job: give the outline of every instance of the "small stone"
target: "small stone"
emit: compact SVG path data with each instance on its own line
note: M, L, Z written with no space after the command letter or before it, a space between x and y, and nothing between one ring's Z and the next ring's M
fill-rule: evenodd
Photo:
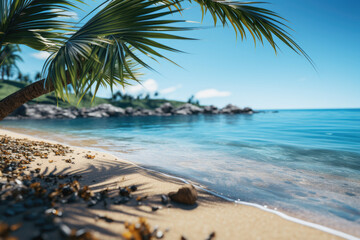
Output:
M122 196L129 196L130 194L130 192L128 188L121 188L119 194Z
M213 232L205 239L208 240L213 240L214 239L216 235L215 232Z
M137 191L137 186L133 185L130 187L130 190L133 192Z
M74 192L67 201L67 203L75 203L79 201L78 193L76 192Z
M166 205L168 204L170 200L169 201L169 197L163 194L162 196L161 194L161 202Z
M87 206L90 207L92 207L96 205L97 203L97 201L92 199L93 200L90 200Z
M4 213L5 216L10 217L14 216L15 214L15 212L13 210L9 209L7 209Z
M187 185L183 185L177 192L170 192L168 195L172 201L180 203L188 204L189 205L193 205L196 203L197 197L197 192L194 186L190 184L185 184Z
M72 194L74 192L71 187L67 186L62 189L62 193L64 196L68 196Z
M127 203L130 199L129 197L122 197L120 198L115 200L113 203L114 204L118 205Z
M164 233L161 231L159 229L156 233L156 238L159 239L160 239L164 237Z
M152 206L152 211L156 211L160 209L160 207L156 206Z

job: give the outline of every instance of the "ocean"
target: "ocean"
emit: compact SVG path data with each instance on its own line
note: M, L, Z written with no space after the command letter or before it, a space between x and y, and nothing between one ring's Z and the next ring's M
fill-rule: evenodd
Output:
M295 217L360 236L360 109L338 109L334 110L292 110L266 111L251 115L212 115L127 117L96 119L50 120L31 120L1 121L0 127L21 128L34 131L34 135L38 135L73 145L86 146L92 149L110 152L121 158L151 169L187 179L199 184L216 193L232 199L253 203L283 212Z

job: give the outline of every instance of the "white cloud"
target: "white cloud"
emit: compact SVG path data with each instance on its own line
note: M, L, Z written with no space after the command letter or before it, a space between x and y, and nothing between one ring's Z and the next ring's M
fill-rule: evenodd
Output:
M158 85L156 81L152 79L148 79L142 83L142 85L139 84L131 86L127 86L125 89L126 92L133 95L136 95L144 92L153 93L158 90Z
M174 86L160 90L160 93L166 95L164 94L169 94L174 92L183 86L181 85L176 85L178 86Z
M195 98L198 99L212 98L219 97L226 97L231 95L231 92L225 91L220 91L216 89L205 89L200 91L195 94Z
M33 53L32 56L38 59L44 60L47 59L50 55L50 53L45 51L38 51L40 52Z

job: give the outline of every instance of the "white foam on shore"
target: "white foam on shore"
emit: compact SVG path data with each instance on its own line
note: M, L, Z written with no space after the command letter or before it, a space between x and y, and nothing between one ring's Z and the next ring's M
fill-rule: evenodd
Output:
M175 176L155 170L148 168L142 166L125 159L121 159L113 152L107 151L103 149L96 149L96 150L86 147L81 147L71 146L65 143L60 142L53 140L49 140L36 137L26 134L9 131L10 130L0 129L3 131L7 131L10 133L14 133L41 141L47 141L60 144L74 148L84 149L93 150L91 151L101 152L109 154L113 156L120 161L126 162L144 170L154 172L170 178L176 179L181 181L186 184L190 184L194 185L198 189L200 189L208 193L230 202L234 202L235 203L258 208L264 211L269 212L275 214L284 219L306 226L328 233L345 239L352 240L360 240L360 238L325 226L319 224L313 223L293 217L279 211L271 209L255 203L245 202L246 201L235 200L212 191L205 188L199 185L193 183L183 178Z
M258 204L237 200L232 199L221 195L217 193L195 184L191 183L193 185L198 189L200 189L208 193L218 197L227 201L233 202L237 204L241 204L243 205L255 207L267 212L275 214L287 220L306 226L325 232L345 239L352 240L360 240L360 238L351 235L331 228L323 226L319 224L313 223L293 217L279 211L268 208ZM136 164L132 162L127 160L121 159L121 160L136 166L147 171L151 171L162 175L171 178L179 180L187 184L191 184L188 180L161 172L156 170L150 169ZM104 151L108 154L109 152ZM114 153L109 153L112 155Z

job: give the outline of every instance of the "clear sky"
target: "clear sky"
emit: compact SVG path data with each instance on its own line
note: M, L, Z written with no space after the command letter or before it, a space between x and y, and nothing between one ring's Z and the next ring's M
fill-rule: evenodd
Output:
M183 35L201 39L196 41L173 41L168 44L188 53L185 54L168 54L167 56L183 67L180 68L166 61L149 62L158 72L145 71L143 78L143 86L133 86L126 91L134 94L138 94L144 91L152 92L157 91L161 93L159 97L180 100L186 100L193 94L199 99L201 104L213 104L221 107L229 103L235 104L241 107L249 106L258 109L338 108L360 108L360 2L356 0L268 0L269 4L262 5L278 13L289 21L293 36L314 61L317 67L316 72L306 59L292 52L284 46L280 44L282 51L276 55L269 45L255 47L253 42L250 38L246 41L237 40L232 28L213 27L211 19L207 17L202 25L202 29L188 32ZM23 48L24 63L20 64L22 71L33 75L42 68L43 58L46 54L37 52L27 48ZM201 22L201 10L194 5L182 15L184 19ZM99 94L105 97L110 97L110 90L103 89ZM84 15L82 11L77 11L73 18ZM92 8L83 6L84 11ZM200 26L197 24L189 24L189 26ZM95 1L100 4L101 0ZM93 6L92 1L88 1Z

